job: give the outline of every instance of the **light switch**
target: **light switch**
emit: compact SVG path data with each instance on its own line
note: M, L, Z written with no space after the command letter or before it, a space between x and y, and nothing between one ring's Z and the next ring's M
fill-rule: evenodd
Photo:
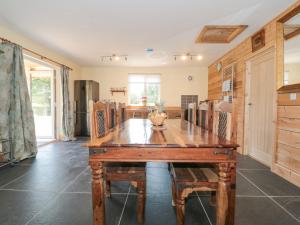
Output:
M290 93L290 99L291 101L295 101L297 98L297 94L295 93Z

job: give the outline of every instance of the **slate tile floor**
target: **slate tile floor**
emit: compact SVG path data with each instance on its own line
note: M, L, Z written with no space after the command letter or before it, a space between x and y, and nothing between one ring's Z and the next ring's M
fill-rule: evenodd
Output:
M52 143L41 148L36 159L25 160L14 167L8 167L0 169L0 225L92 225L91 196L91 178L89 168L87 164L88 156L87 149L81 147L82 141L64 143L60 142ZM246 156L238 156L237 191L236 225L293 225L300 224L300 189L277 176L271 173L267 167ZM145 225L176 225L175 212L171 204L170 180L166 164L160 163L148 163L147 174L147 195ZM107 200L107 225L136 225L136 197L135 190L127 182L113 183L112 189L113 193L111 199ZM209 197L203 193L196 193L187 201L186 212L186 225L210 225L215 224L215 209L209 203Z

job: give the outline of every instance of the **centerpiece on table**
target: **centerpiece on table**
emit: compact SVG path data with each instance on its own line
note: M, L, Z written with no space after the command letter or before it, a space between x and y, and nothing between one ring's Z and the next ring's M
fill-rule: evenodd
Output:
M167 115L164 111L164 104L162 103L156 103L155 106L152 111L148 114L148 118L149 118L153 126L152 125L152 129L157 130L162 130L167 129L163 126L164 124L164 122L167 117Z
M143 96L142 98L141 96L141 101L143 106L147 106L147 96Z

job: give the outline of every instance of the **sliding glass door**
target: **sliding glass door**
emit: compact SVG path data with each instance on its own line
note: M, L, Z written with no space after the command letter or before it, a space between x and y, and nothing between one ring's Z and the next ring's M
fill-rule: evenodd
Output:
M30 71L30 89L32 104L34 115L36 133L37 139L55 139L55 128L54 123L55 125L54 102L54 92L55 94L54 87L54 73L53 69L48 71Z

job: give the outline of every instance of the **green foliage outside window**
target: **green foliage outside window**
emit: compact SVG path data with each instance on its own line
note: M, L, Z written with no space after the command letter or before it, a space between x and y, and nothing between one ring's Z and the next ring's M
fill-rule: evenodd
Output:
M40 77L34 78L36 77L32 77L31 84L32 108L33 107L34 114L40 116L51 116L51 78L49 77L42 78Z

